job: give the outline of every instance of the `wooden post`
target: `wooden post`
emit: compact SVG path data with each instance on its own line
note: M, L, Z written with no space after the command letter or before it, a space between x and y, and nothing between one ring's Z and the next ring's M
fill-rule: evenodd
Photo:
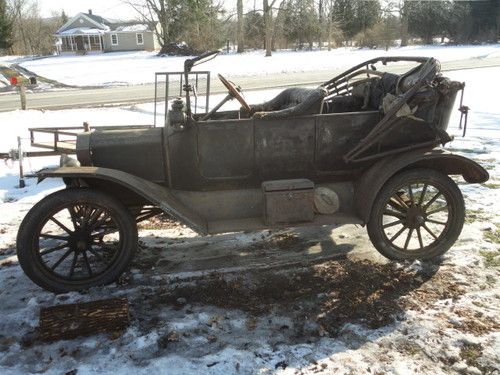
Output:
M19 85L20 98L21 102L21 109L26 111L27 107L26 92L26 88L24 82L21 82Z
M23 162L23 157L22 142L21 137L17 136L18 144L18 151L19 171L19 188L23 188L26 186L25 183L24 177Z
M128 301L126 297L81 303L54 306L46 308L42 308L40 312L40 327L39 325L40 338L45 341L52 341L64 339L72 339L81 336L86 336L101 333L114 333L124 330L129 324L129 318Z

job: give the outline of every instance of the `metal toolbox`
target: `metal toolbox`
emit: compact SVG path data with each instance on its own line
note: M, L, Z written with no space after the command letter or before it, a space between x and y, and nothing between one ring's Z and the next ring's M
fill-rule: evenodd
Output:
M295 179L291 180L282 180L266 181L262 183L262 188L264 196L264 218L267 224L272 224L291 223L312 221L314 218L314 183L306 179Z

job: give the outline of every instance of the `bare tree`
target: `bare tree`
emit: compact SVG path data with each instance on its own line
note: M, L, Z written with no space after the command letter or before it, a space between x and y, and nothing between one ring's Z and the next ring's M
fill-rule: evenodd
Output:
M154 28L157 39L162 49L169 41L168 34L169 36L169 28L170 24L169 19L170 7L173 2L166 0L124 0L124 2L132 7L138 14L141 19L149 24L154 25L159 24L159 27Z
M225 37L221 31L223 23L219 16L225 13L221 1L209 0L198 0L194 1L176 0L122 0L127 4L131 6L138 14L142 21L147 23L155 27L155 32L161 47L161 52L165 53L170 43L187 42L190 48L193 52L211 48L219 48L224 41Z
M10 0L9 5L11 12L13 16L14 24L14 30L19 31L23 44L26 49L28 54L33 55L33 49L31 44L26 35L25 24L23 21L23 14L27 14L27 8L29 5L27 0Z
M332 46L337 45L337 41L342 38L342 32L339 26L334 19L334 6L335 0L325 0L322 5L323 7L323 12L325 16L326 20L325 31L328 47L328 51L332 50Z
M385 3L384 11L388 11L392 13L395 13L399 15L399 23L400 25L399 36L401 40L401 47L408 46L408 30L409 26L407 13L408 5L406 0L392 0Z
M265 39L266 57L272 56L272 49L273 27L273 15L272 11L275 4L278 0L263 0L263 11L264 19L265 35Z
M323 18L324 13L323 6L323 0L319 0L318 7L318 17L319 23L318 42L318 46L319 50L321 50L323 42L323 35L324 31Z
M244 51L244 40L245 28L244 24L243 5L243 0L238 0L237 3L237 53L243 53Z
M405 0L401 0L403 1L399 1L398 6L400 16L401 38L401 47L407 46L408 44L408 20L407 9L407 5Z
M266 50L266 57L272 56L272 7L277 0L273 0L270 5L268 0L263 0L263 5L264 25L264 33L265 37L264 42Z
M41 55L54 53L55 48L55 40L54 35L58 28L62 26L60 16L55 14L49 18L42 18L40 12L37 1L33 0L8 0L8 11L13 24L13 38L12 53L17 54L28 54L30 55L37 54Z

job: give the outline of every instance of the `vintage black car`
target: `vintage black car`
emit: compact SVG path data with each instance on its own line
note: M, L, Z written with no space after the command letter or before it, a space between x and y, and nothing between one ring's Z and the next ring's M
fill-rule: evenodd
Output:
M433 58L413 57L382 57L363 62L314 89L289 88L264 104L248 105L237 85L218 75L230 94L210 112L198 113L192 108L198 97L192 75L194 66L216 56L215 51L186 61L181 84L185 98L174 100L163 126L146 129L91 131L80 134L77 140L78 166L41 170L38 179L63 178L67 188L45 197L31 209L21 224L17 240L17 252L22 269L37 285L54 292L79 290L112 282L127 268L136 250L138 239L137 222L165 212L202 235L313 225L352 224L366 225L371 242L382 255L395 260L427 260L444 254L456 241L464 223L464 202L461 192L449 175L461 175L468 183L481 183L489 179L487 171L473 161L438 148L451 140L446 130L457 94L465 86L440 75L440 63ZM241 103L241 110L221 111L221 106L233 97ZM399 74L381 71L388 63L400 68L411 66L406 72Z

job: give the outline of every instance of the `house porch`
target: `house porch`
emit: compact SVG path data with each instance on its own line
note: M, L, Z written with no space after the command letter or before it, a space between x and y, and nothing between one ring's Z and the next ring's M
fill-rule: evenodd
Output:
M100 34L73 34L71 35L63 35L58 36L60 40L57 46L58 48L58 52L86 52L99 51L103 52L104 50L103 36Z

